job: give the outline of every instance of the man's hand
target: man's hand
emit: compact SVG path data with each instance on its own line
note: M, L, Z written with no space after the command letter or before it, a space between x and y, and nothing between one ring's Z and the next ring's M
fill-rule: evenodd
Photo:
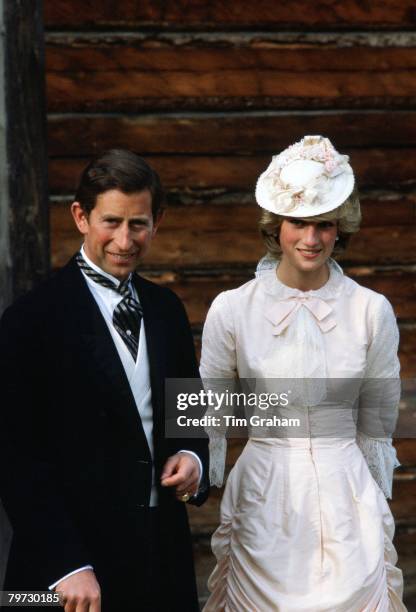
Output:
M56 585L55 589L61 596L65 612L101 612L101 594L100 587L92 570L87 569L76 573L60 582Z
M161 477L161 482L162 486L169 487L174 486L176 489L175 493L178 500L187 492L191 498L197 492L199 483L200 471L198 461L191 454L183 452L184 453L178 453L168 458L163 469Z

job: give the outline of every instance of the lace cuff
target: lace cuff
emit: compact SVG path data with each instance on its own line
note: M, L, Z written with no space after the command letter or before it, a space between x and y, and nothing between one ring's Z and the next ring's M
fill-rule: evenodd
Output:
M208 430L209 440L210 464L210 468L209 477L211 486L221 487L223 485L227 447L227 441L225 435L217 432L214 430Z
M396 467L401 466L396 455L396 450L393 446L390 438L371 438L360 432L357 432L357 443L367 463L372 476L382 491L386 498L391 499L392 493L393 472Z

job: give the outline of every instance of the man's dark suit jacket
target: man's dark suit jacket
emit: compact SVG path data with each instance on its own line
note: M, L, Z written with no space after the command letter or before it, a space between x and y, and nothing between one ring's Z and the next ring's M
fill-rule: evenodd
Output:
M127 610L127 603L142 597L149 582L149 501L151 485L151 458L139 415L119 357L106 324L73 258L65 267L49 280L6 310L0 324L0 368L2 397L0 411L0 494L14 530L5 585L5 589L43 589L71 571L87 564L92 564L103 589L104 604L107 591L112 602L115 589L124 589L125 604L121 598L119 610ZM206 478L208 466L207 443L204 439L164 439L164 381L166 377L197 377L198 373L189 324L182 304L172 292L135 275L134 280L143 309L151 377L156 481L160 481L161 470L167 458L181 449L193 450L201 458ZM173 572L176 592L167 594L171 601L181 601L185 610L195 610L195 589L190 538L185 505L175 499L173 490L159 487L159 508L162 526L161 538L166 572ZM196 498L197 505L206 499L206 491ZM144 606L131 605L132 610L146 610Z

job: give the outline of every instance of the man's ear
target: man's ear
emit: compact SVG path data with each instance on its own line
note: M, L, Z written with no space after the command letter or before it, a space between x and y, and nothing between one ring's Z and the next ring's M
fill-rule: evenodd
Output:
M89 227L88 216L81 206L79 202L75 201L71 206L71 212L78 230L84 235L89 232Z
M153 226L152 236L153 238L157 231L159 226L165 215L165 210L163 210L158 213L153 225Z

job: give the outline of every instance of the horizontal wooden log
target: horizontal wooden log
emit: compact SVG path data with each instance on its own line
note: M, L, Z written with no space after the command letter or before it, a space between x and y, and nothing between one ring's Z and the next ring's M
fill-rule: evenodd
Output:
M416 328L414 325L404 326L400 326L400 352L401 376L405 378L416 378Z
M406 598L405 601L408 610L414 610L416 606L416 531L412 525L406 527L399 525L396 529L396 533L394 539L394 544L399 555L399 567L404 571L404 581Z
M237 159L221 156L146 156L146 160L158 171L166 188L184 189L248 189L253 190L258 176L271 160L270 156L264 156L256 158L242 157ZM49 167L50 193L55 194L62 194L75 193L79 178L83 169L89 160L85 159L68 159L60 158L50 160Z
M147 161L159 172L165 187L180 189L210 189L245 190L253 192L258 176L267 166L271 160L271 154L251 156L194 156L186 155L146 156ZM415 166L416 162L416 149L402 149L398 148L384 149L373 148L364 150L347 148L342 152L350 154L351 162L356 174L358 184L360 188L374 187L378 189L407 187L416 184ZM70 194L75 192L79 177L88 160L77 158L56 158L50 160L49 167L50 193L55 194Z
M356 276L352 270L351 276L359 283L388 297L392 304L396 314L401 319L416 319L416 276L415 271L409 273L397 272L381 272L377 274L361 275Z
M119 35L89 36L72 34L48 38L46 49L47 71L51 74L103 74L120 71L124 74L135 73L155 73L216 74L221 78L223 71L242 71L247 75L252 75L253 71L282 71L286 73L307 74L311 72L315 75L328 72L338 73L367 71L371 73L414 71L416 64L416 49L413 44L403 45L386 44L379 46L363 42L352 45L342 44L342 40L290 42L257 35L225 36L221 44L216 40L198 38L168 37L136 37ZM219 78L212 82L218 86L222 84ZM150 95L148 91L143 96Z
M158 44L145 46L130 44L89 44L83 40L70 45L47 45L47 95L49 111L135 111L152 108L209 109L226 107L243 108L313 108L325 106L348 107L376 107L389 105L412 106L416 97L416 48L391 48L357 47L335 48L331 46L264 44L258 43L221 48L217 46L177 46Z
M403 438L395 440L395 446L397 450L398 459L403 466L416 467L416 440L413 438Z
M384 227L388 225L413 225L416 221L416 193L403 193L391 191L370 191L360 191L360 197L362 216L361 227ZM258 213L257 205L255 200L254 193L229 191L223 189L187 190L178 190L174 188L166 191L166 198L168 209L167 215L173 214L170 211L177 207L184 206L191 206L193 211L198 207L215 206L219 216L226 215L228 207L251 208L254 214ZM56 196L52 198L51 205L70 206L72 198L68 196Z
M402 559L405 557L413 558L416 562L416 532L414 529L401 526L397 528L394 540L395 546L400 549L400 555Z
M371 112L283 113L238 113L203 115L142 116L50 115L48 123L48 150L51 157L80 157L91 156L102 150L116 147L138 150L142 155L167 154L252 154L277 153L306 134L316 134L323 133L331 139L341 151L345 148L373 147L386 148L406 146L413 149L416 139L416 112L406 111L392 112L375 111Z
M401 475L399 480L397 475L393 487L393 498L390 504L390 506L396 521L409 521L409 519L416 521L416 479L414 474L405 474Z
M151 251L146 260L146 265L157 268L170 268L235 266L239 267L254 266L264 251L258 232L256 223L259 212L255 207L232 207L222 210L214 206L188 208L185 215L183 208L172 208L161 225ZM386 227L366 227L352 237L349 249L343 258L347 262L357 264L383 264L414 263L415 225L391 225ZM51 208L51 231L52 263L53 267L60 267L79 246L80 236L74 225L67 206L57 206Z
M328 0L320 0L312 4L307 0L301 0L285 2L272 2L265 0L249 3L244 0L229 0L225 3L220 0L198 0L190 3L185 0L166 0L162 3L147 0L139 2L132 0L125 0L121 3L117 0L103 2L98 0L44 0L45 23L48 28L105 28L112 27L131 28L141 26L165 27L169 26L210 28L229 27L250 27L254 28L283 27L339 28L378 27L412 28L416 26L414 3L410 0L377 0L365 5L357 0L345 0L339 3Z
M395 194L391 193L387 194L386 193L361 193L360 199L362 212L362 227L381 227L389 225L415 225L416 230L416 194Z
M243 215L243 222L247 222L247 229L251 229L256 222L261 212L256 203L254 194L228 192L226 198L221 190L217 199L215 193L209 192L206 199L204 194L173 190L167 192L167 199L168 203L167 216L174 216L183 214L180 208L185 205L188 213L196 215L209 213L209 218L221 226L228 224L230 212ZM383 227L394 225L416 225L416 193L383 192L377 191L365 191L360 194L362 217L361 227ZM53 199L50 204L51 207L56 206L69 209L72 199L64 196ZM206 213L201 211L202 207Z

